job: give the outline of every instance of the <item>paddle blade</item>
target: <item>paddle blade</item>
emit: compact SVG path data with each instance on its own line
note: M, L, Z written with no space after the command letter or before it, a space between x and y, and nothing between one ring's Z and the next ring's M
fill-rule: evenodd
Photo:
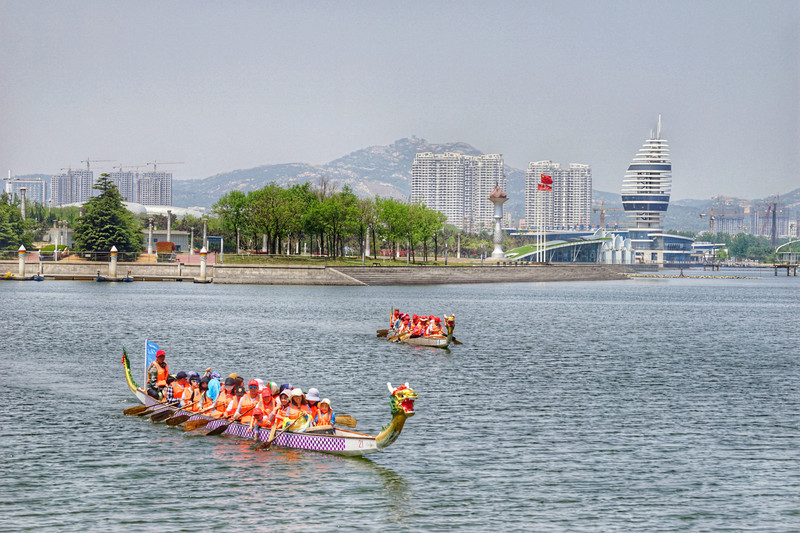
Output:
M389 336L388 335L389 330L387 329L380 329L376 331L377 337L381 338Z
M194 420L190 420L185 423L184 427L186 431L193 431L193 430L205 427L205 426L212 421L208 419L198 419Z
M460 345L464 344L463 343L463 342L456 340L458 339L453 338L453 344Z
M175 426L180 424L188 420L192 415L178 415L180 416L175 416L167 420L166 423L169 426Z
M132 407L124 410L122 414L129 415L136 415L148 409L148 407L144 405L140 405L138 406Z
M335 424L346 427L355 428L357 423L356 419L348 415L335 415Z
M225 430L229 427L230 423L229 424L225 424L211 430L207 433L205 434L208 436L212 436L219 435L225 432Z
M168 419L175 413L167 408L166 410L160 411L151 416L151 420L154 422L159 422Z

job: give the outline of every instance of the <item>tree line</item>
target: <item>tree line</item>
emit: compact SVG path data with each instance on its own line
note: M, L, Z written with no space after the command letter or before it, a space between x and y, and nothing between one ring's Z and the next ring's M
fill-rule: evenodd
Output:
M218 216L222 227L237 234L237 250L242 242L247 249L262 249L271 254L281 254L285 249L294 250L299 243L311 244L311 253L334 257L345 256L348 249L367 255L376 255L384 246L393 254L402 249L414 251L420 248L426 261L432 248L435 254L444 232L446 216L419 203L409 203L390 198L360 198L346 185L339 191L334 183L322 178L316 186L307 183L282 187L274 183L252 192L231 191L222 196L213 206L212 212ZM368 241L371 250L364 249Z

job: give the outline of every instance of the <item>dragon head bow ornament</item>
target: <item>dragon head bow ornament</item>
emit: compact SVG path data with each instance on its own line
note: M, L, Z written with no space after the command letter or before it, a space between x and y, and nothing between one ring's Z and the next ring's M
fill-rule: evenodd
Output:
M386 383L391 394L390 405L392 414L403 414L406 416L412 416L415 414L414 407L414 400L419 397L414 390L406 383L395 388L390 383Z

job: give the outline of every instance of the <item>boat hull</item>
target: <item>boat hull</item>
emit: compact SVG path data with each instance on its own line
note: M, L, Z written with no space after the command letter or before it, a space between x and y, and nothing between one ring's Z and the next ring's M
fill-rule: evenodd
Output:
M343 429L336 427L333 435L306 433L284 432L276 437L271 446L302 450L307 450L346 456L361 456L379 451L376 441L376 437L369 435ZM229 425L222 435L231 436L254 441L267 442L269 438L269 430L263 429L257 432L249 429L248 425L233 422ZM212 430L228 423L228 421L211 417L205 415L193 414L189 411L177 410L175 414L192 415L188 420L210 420L205 427L206 431ZM135 393L140 402L148 406L154 406L160 403L139 389Z

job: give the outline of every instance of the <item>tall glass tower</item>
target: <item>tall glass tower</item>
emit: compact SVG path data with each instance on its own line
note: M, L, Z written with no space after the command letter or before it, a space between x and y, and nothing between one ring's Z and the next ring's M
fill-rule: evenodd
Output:
M672 176L668 144L666 140L661 138L661 116L659 115L657 129L643 145L630 164L624 177L621 194L623 206L630 220L629 233L634 248L643 249L650 248L652 241L651 235L663 233L664 216L669 204Z

